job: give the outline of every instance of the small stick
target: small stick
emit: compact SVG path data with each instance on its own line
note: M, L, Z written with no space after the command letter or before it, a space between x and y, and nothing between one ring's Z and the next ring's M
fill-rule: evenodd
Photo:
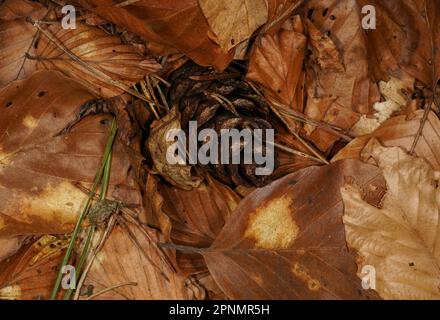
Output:
M91 300L97 297L98 296L110 291L111 291L124 286L136 286L139 284L135 282L127 282L125 283L124 283L112 286L104 289L86 298L85 300Z

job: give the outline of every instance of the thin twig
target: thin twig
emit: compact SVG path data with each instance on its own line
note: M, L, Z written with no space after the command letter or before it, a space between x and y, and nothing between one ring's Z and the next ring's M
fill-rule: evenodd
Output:
M112 286L104 289L86 298L85 300L91 300L105 293L119 288L125 286L136 286L139 284L135 282L127 282L125 283L124 283Z

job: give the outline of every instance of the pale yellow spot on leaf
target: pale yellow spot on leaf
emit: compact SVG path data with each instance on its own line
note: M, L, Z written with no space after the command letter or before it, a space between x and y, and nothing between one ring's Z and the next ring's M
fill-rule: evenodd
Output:
M260 208L250 216L249 224L245 233L245 237L254 239L257 247L269 249L278 249L287 248L293 244L298 234L299 229L292 217L291 198L284 196L270 201L264 206Z
M50 222L56 219L60 220L64 223L74 223L81 208L87 196L77 188L67 182L63 182L53 187L51 186L45 188L43 192L33 197L29 197L23 201L23 211L29 216L33 216L37 215L41 218Z
M16 285L11 285L13 286L8 286L0 289L0 300L15 300L20 298L21 296L21 289L20 287Z
M320 289L321 285L319 281L310 276L308 272L305 267L297 263L295 263L292 269L293 274L298 278L307 284L308 288L312 291L316 291Z
M28 115L22 120L23 125L30 129L31 129L35 128L38 124L38 123L37 119L29 115Z

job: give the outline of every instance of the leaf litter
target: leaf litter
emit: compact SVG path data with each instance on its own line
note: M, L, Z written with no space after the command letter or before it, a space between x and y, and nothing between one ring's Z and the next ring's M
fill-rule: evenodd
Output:
M439 1L287 0L232 1L226 0L140 1L76 0L76 28L64 28L65 16L59 1L1 0L0 11L0 299L439 299L438 248L440 142L440 61L435 53L440 50ZM223 162L235 149L243 158L248 150L246 141L224 148L211 147L205 154L212 162L200 162L200 150L213 145L213 134L249 129L252 133L274 131L273 142L266 133L261 147L253 150L250 163ZM191 120L199 131L212 133L192 145L199 149L198 162L174 163L169 162L170 131L179 131L190 140ZM257 154L273 159L273 169L267 176L258 175ZM76 267L75 287L64 287L63 269L67 264ZM365 5L375 7L376 29L365 29ZM373 268L376 277L365 285L365 270Z

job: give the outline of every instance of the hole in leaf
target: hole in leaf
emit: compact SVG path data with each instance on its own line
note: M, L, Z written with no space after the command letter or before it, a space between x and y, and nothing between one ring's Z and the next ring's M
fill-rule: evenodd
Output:
M307 16L308 19L311 19L314 12L314 10L315 9L312 8L308 9Z
M108 125L109 124L109 120L107 119L102 119L100 122L100 124L104 125Z
M323 11L322 15L325 17L326 16L328 12L328 8L325 8Z
M8 101L5 105L6 109L7 108L11 107L13 103L10 101Z
M46 95L47 92L43 91L40 91L37 95L38 97L42 97Z
M331 20L336 20L336 16L332 15L330 17Z

